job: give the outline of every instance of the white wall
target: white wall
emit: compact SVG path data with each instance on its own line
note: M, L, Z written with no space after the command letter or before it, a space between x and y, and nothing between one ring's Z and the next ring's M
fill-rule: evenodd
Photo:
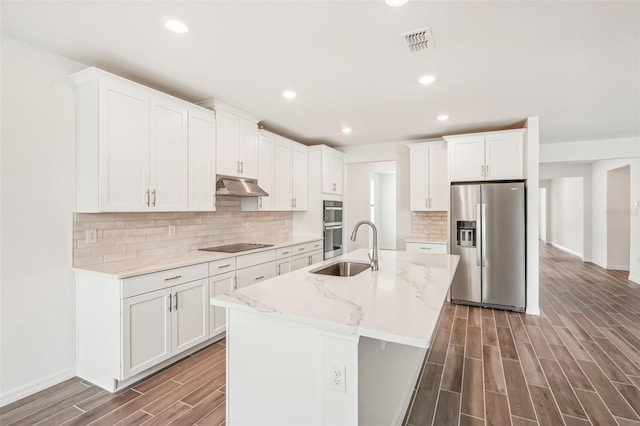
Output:
M607 269L629 270L630 250L630 167L626 166L621 168L607 171Z
M379 196L377 204L379 211L379 228L381 228L379 245L380 249L396 250L396 173L383 173L378 176L380 176Z
M368 227L359 229L357 240L354 242L350 241L349 237L357 222L364 219L370 219L370 180L372 174L377 174L396 171L396 163L393 161L353 163L346 164L346 187L344 203L345 209L344 217L345 241L345 253L360 248L368 248L370 239L364 236L372 234ZM378 175L377 183L381 182L380 175ZM381 233L380 229L378 236L380 239ZM392 226L396 227L395 222Z
M630 257L629 280L640 284L640 158L629 158L616 160L606 160L594 162L592 168L592 187L593 191L592 202L592 233L593 263L606 269L607 263L607 171L630 165L630 236Z
M547 242L548 237L547 236L547 188L542 186L542 181L540 185L539 210L539 239L544 242Z
M584 141L546 144L540 145L540 163L565 162L585 161L589 162L610 159L629 158L640 157L640 137L631 137L627 138Z
M345 154L345 163L347 167L352 163L391 161L396 161L396 246L398 250L405 250L405 239L411 237L411 216L409 198L409 150L407 146L408 141L401 141L378 144L374 144L345 147L339 147ZM345 197L345 205L347 209L349 200Z
M75 91L67 76L86 66L30 46L6 36L2 36L1 101L2 105L1 222L1 355L0 404L4 404L75 375L76 352L75 331L75 282L72 270L72 215L75 205Z
M584 222L583 177L567 177L565 178L556 178L551 180L551 230L551 243L555 246L560 248L579 257L583 258Z

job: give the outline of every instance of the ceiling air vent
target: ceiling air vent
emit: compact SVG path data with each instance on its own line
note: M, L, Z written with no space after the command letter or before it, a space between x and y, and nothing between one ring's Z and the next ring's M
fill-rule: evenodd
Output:
M417 30L402 34L406 41L410 51L413 52L417 52L429 49L434 47L433 39L430 28L426 28Z

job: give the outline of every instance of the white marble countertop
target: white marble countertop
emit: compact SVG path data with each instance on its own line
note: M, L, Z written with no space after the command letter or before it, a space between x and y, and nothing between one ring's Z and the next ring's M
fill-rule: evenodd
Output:
M258 283L211 299L211 304L228 308L248 311L313 325L326 330L357 335L424 348L431 346L431 339L460 258L456 255L414 253L398 251L379 251L379 271L367 270L353 277L339 277L315 274L310 271L340 260L352 260L368 263L367 250L360 249L315 265Z
M280 243L276 243L261 241L255 241L257 243L274 244L272 246L258 249L234 253L211 252L205 251L195 250L176 255L168 256L159 256L93 265L81 266L72 268L73 271L81 273L91 273L118 279L126 278L181 267L255 253L263 251L276 249L293 245L306 243L323 239L319 237L294 237L289 241ZM243 241L244 242L254 243L254 241ZM223 244L210 244L213 246Z
M409 237L411 238L406 238L404 241L407 243L423 243L436 244L440 244L447 245L447 241L429 240L431 239L423 238L419 238Z

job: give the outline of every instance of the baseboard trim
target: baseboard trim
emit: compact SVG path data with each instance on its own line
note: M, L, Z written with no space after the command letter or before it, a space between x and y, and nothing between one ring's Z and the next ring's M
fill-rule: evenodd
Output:
M612 270L629 271L629 266L619 265L607 265L606 269Z
M628 280L634 282L636 284L640 285L640 276L630 275L628 276Z
M540 311L539 307L531 307L527 306L525 312L528 315L533 315L540 316Z
M75 369L70 369L55 373L10 390L4 391L0 394L0 406L4 406L8 404L52 386L71 378L75 377L76 373Z
M579 257L583 262L584 260L583 256L582 254L567 248L563 246L553 242L550 244L555 247L561 250L570 254Z

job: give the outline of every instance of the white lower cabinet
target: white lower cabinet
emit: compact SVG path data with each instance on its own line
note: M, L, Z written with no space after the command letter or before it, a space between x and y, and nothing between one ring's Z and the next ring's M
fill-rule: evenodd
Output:
M207 278L196 281L123 299L122 303L123 321L123 352L122 379L126 379L192 347L208 339L208 291Z
M237 271L237 288L239 289L276 276L276 261L270 261L270 262L252 266Z
M276 266L277 270L276 272L277 276L279 276L287 273L292 271L292 266L291 257L289 257L282 259L278 259L276 262Z
M442 254L447 254L447 243L433 243L411 242L407 242L406 245L406 251L411 252L433 253Z
M209 291L210 297L214 297L235 290L236 270L210 277L209 278ZM210 312L209 319L209 323L210 337L213 337L224 332L226 328L226 312L225 308L210 305L209 308Z

